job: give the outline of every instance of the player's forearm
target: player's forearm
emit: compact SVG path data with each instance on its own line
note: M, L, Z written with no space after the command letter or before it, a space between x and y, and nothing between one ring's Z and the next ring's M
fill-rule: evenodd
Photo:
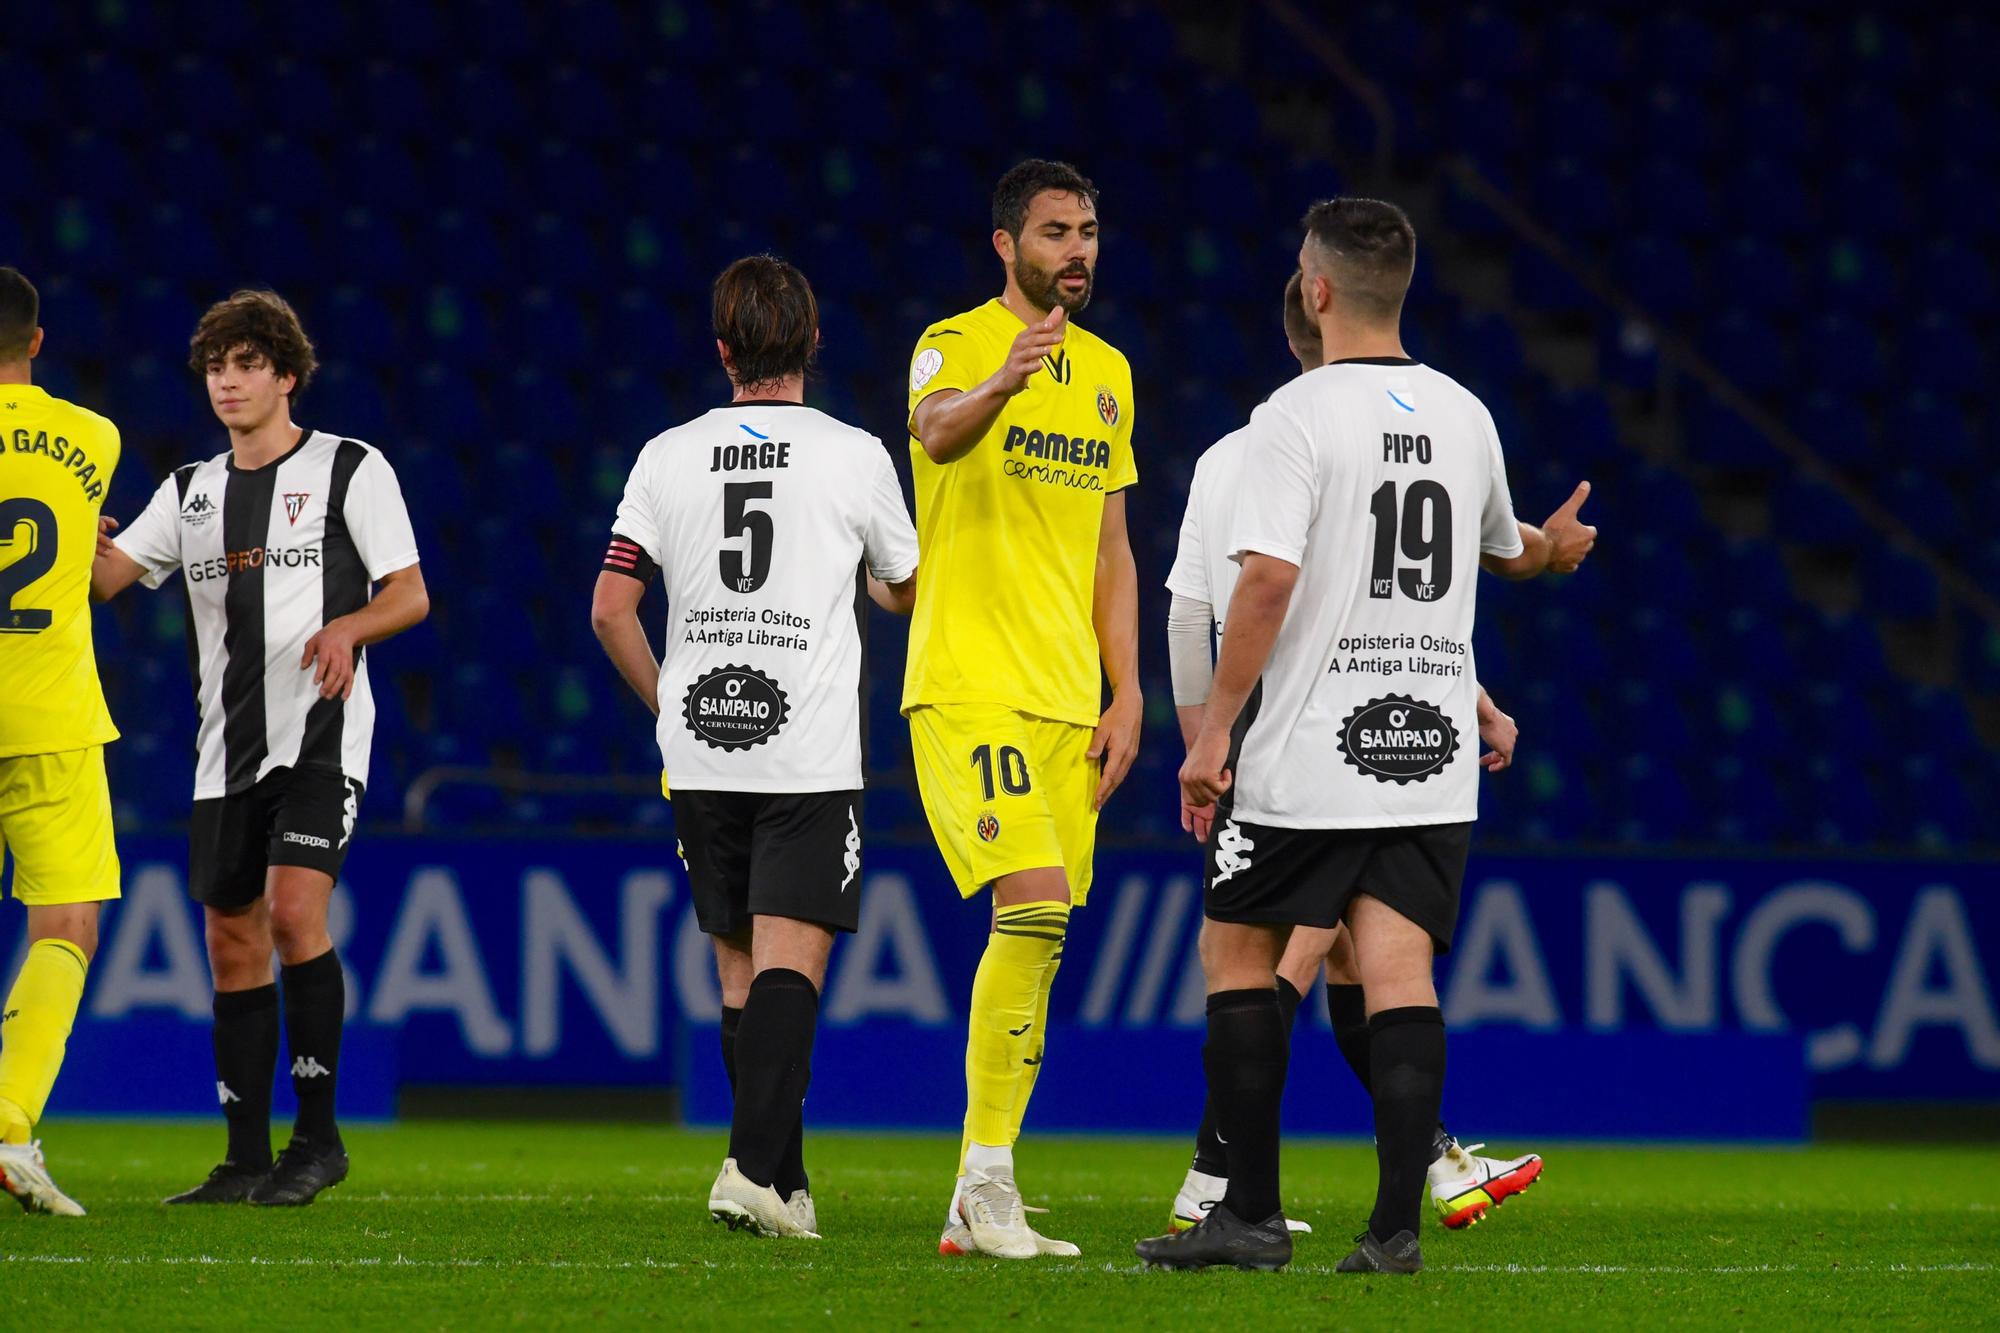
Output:
M593 628L603 648L621 677L654 715L659 713L658 694L659 665L635 610L618 616L593 616Z
M1270 557L1252 556L1247 559L1229 606L1227 632L1223 635L1212 688L1203 714L1202 731L1226 733L1233 727L1264 669L1283 623L1298 572L1297 567Z
M144 572L143 567L125 553L114 548L109 554L100 553L94 558L90 578L90 598L96 602L107 602L140 578Z
M378 644L420 623L427 618L430 607L428 595L419 567L413 566L388 576L366 606L342 618L356 631L355 642L362 647Z
M1498 576L1516 581L1536 578L1548 568L1552 545L1543 530L1535 525L1516 520L1524 550L1518 555L1509 558L1484 553L1481 557L1482 568Z
M930 459L937 464L949 464L967 455L993 426L1010 395L1001 390L994 376L964 392L934 395L919 404L913 420L914 433Z
M897 583L886 583L870 574L867 578L868 594L875 604L891 614L905 616L910 615L913 611L916 599L916 575Z
M1093 601L1093 621L1104 671L1115 695L1138 691L1137 569L1128 542L1117 541L1100 550Z
M1204 705L1176 705L1177 719L1185 747L1191 750L1200 731L1204 710Z

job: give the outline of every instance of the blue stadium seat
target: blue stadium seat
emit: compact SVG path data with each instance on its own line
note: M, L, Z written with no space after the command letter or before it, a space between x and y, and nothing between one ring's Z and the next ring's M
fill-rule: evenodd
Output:
M1726 312L1708 326L1700 344L1705 354L1715 363L1729 367L1731 376L1740 386L1754 393L1768 394L1782 387L1791 375L1786 345L1772 326L1750 311L1739 308Z
M1717 298L1733 301L1769 319L1796 311L1799 303L1798 268L1788 251L1754 236L1736 236L1716 246L1711 254L1708 287Z
M1914 332L1906 332L1898 339L1901 356L1901 383L1920 386L1935 393L1970 402L1988 385L1986 343L1965 321L1947 310L1928 309L1915 323Z
M1816 382L1837 385L1845 393L1871 393L1883 387L1887 377L1886 352L1878 329L1870 323L1833 312L1805 326L1796 344L1796 365Z
M1828 304L1857 315L1881 315L1887 313L1899 303L1899 288L1893 267L1880 249L1860 239L1841 239L1826 247L1819 277L1819 292Z
M1911 249L1907 269L1908 289L1926 303L1961 314L1976 314L1989 309L1995 290L1991 266L1983 254L1949 238L1919 240Z
M319 140L347 121L347 95L344 81L336 84L318 59L282 55L256 71L249 101L258 108L258 125L277 133L301 139Z
M1640 234L1620 244L1613 259L1613 273L1650 312L1673 322L1698 307L1701 295L1694 264L1687 247L1671 236Z
M1642 164L1633 174L1627 195L1628 210L1634 223L1670 234L1686 235L1707 234L1715 227L1717 215L1710 185L1706 177L1680 159L1661 157Z
M1721 191L1727 216L1736 224L1766 238L1796 238L1816 225L1817 211L1812 194L1797 166L1770 156L1756 156L1722 180Z

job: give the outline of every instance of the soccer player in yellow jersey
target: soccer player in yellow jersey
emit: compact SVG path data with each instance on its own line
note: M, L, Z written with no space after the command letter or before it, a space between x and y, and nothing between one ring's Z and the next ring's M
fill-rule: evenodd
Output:
M1042 1058L1048 1002L1071 910L1089 891L1097 811L1129 771L1138 743L1142 703L1137 673L1136 572L1127 534L1124 490L1134 484L1131 370L1121 353L1069 320L1090 300L1099 246L1095 187L1068 164L1030 159L1009 170L994 191L992 242L1006 270L1001 297L930 326L916 345L909 378L910 432L923 582L913 617L903 704L926 815L962 897L993 889L992 929L972 990L967 1049L968 1102L959 1171L939 1251L1017 1258L1076 1254L1076 1247L1039 1236L1027 1224L1011 1155Z
M94 655L88 590L101 506L120 453L120 436L110 421L32 386L31 363L43 344L37 291L18 270L0 266L0 842L12 863L12 894L27 906L29 948L18 976L0 1008L0 1184L30 1211L76 1216L85 1211L53 1185L33 1135L59 1070L96 946L100 903L120 896L120 877L102 747L118 736L103 698Z

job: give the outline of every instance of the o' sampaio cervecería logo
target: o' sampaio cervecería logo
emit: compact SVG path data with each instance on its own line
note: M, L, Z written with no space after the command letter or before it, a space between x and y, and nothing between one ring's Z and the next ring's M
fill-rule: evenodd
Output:
M789 715L788 695L776 681L748 665L726 665L704 675L689 686L684 699L684 717L691 732L710 747L725 750L745 750L765 742L778 733Z
M1455 726L1439 707L1406 696L1394 694L1363 704L1344 720L1337 741L1345 761L1378 781L1402 784L1424 781L1446 767L1458 750L1459 738Z

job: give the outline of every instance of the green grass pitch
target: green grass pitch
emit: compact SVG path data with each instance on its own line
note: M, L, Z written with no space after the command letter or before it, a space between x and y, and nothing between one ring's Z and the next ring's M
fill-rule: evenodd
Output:
M1334 1275L1373 1194L1373 1154L1365 1144L1313 1140L1286 1148L1288 1206L1316 1226L1284 1274L1146 1272L1133 1258L1132 1241L1160 1230L1187 1159L1181 1140L1028 1137L1017 1158L1030 1201L1051 1207L1039 1226L1083 1247L1080 1261L941 1259L934 1250L956 1144L938 1136L819 1135L808 1145L825 1241L765 1242L710 1224L703 1203L724 1146L721 1134L639 1126L421 1122L351 1131L352 1177L307 1210L163 1208L158 1199L199 1180L220 1149L221 1127L183 1122L73 1122L45 1125L53 1174L92 1214L78 1221L0 1213L0 1328L237 1327L749 1326L975 1327L1036 1324L1142 1328L1755 1326L1884 1323L1972 1329L2000 1321L2000 1214L1992 1200L2000 1150L1853 1146L1776 1150L1537 1145L1550 1162L1544 1180L1467 1233L1425 1232L1426 1273L1394 1279Z

